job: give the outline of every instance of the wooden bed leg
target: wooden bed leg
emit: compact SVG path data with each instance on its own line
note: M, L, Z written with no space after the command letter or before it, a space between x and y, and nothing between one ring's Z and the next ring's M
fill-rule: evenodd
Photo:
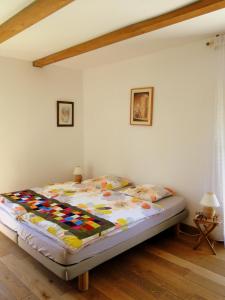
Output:
M78 276L78 290L81 291L87 291L89 287L89 273L88 271Z

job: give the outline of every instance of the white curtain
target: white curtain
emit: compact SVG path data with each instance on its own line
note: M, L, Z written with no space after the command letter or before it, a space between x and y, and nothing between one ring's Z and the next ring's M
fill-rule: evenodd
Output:
M225 35L220 35L215 38L214 42L214 46L217 60L216 79L215 104L215 112L214 133L214 137L213 166L213 189L217 196L221 206L218 210L219 215L223 222L216 231L214 235L216 239L221 241L225 241L225 227L224 223L225 215Z

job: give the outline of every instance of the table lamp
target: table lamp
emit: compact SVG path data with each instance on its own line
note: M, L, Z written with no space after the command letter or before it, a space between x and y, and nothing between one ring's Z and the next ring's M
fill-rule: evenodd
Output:
M203 197L200 202L200 203L203 207L203 213L207 218L212 219L215 215L215 207L219 207L220 205L218 200L215 194L211 192L207 192Z
M77 183L81 183L82 181L82 170L80 166L76 166L74 169L73 173L74 177L74 181Z

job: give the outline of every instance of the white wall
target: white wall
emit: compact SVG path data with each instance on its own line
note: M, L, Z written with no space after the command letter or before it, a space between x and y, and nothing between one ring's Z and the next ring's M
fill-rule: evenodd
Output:
M83 78L80 72L53 66L42 69L33 68L30 63L11 59L0 58L0 193L72 178L72 170L74 165L85 163L86 177L110 173L127 176L139 183L157 183L170 186L186 198L191 218L198 207L199 200L204 192L211 189L211 160L212 152L214 73L215 59L213 50L206 47L203 40L186 46L162 51L151 55L85 71ZM129 126L130 88L155 86L153 127ZM73 99L79 102L75 104L75 128L56 128L56 103L57 99ZM82 89L84 94L84 108L82 104L83 98Z
M212 151L214 74L215 59L213 50L206 47L204 41L177 48L165 50L151 55L116 64L88 70L84 74L84 159L87 176L106 174L110 173L127 176L138 183L146 183L163 184L171 187L186 198L192 217L204 192L210 190L211 158ZM155 88L153 123L153 127L129 126L130 88L152 86Z
M53 66L42 69L32 68L31 63L12 59L0 58L0 192L4 192L24 188L41 185L51 182L62 180L66 180L72 178L72 170L75 164L82 164L82 81L81 73L63 68ZM75 104L75 127L71 128L56 128L56 100L74 99L79 102Z

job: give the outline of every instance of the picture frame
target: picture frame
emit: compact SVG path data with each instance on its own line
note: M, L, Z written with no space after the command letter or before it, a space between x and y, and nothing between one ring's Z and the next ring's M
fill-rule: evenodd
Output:
M152 126L153 112L153 104L154 88L152 87L147 87L145 88L137 88L131 89L130 110L130 125L137 125Z
M74 102L70 101L57 101L57 127L73 127L74 125Z

